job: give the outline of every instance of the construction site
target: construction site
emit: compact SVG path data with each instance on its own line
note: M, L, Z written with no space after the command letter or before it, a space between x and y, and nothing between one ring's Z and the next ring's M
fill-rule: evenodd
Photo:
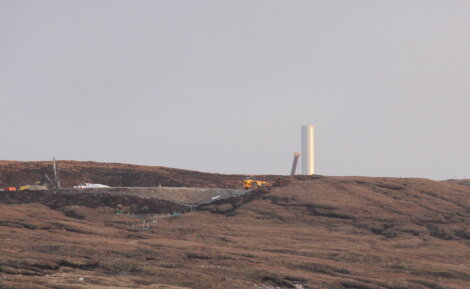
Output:
M435 181L424 179L346 177L331 177L315 175L296 175L295 170L299 156L295 153L291 175L277 176L273 175L253 176L214 174L172 168L106 163L69 161L28 162L0 161L0 235L0 288L235 288L300 288L417 289L466 288L470 287L470 209L468 180Z
M55 161L51 162L26 163L4 162L6 169L1 177L6 185L2 186L2 202L9 203L41 203L53 208L69 205L84 205L90 207L100 207L105 206L119 210L126 208L126 213L137 214L150 214L180 212L185 212L214 203L238 203L257 190L266 190L270 188L270 183L251 177L235 176L224 176L215 179L209 174L155 167L141 167L118 169L126 165L114 164L84 163L69 161L62 161L60 173ZM16 172L10 175L7 167L14 167L19 165L25 172L25 176ZM97 184L96 180L104 182L111 185ZM267 176L269 180L275 176ZM23 184L15 186L15 182ZM41 181L34 182L34 178ZM62 180L59 174L63 175Z
M324 0L282 1L154 1L0 0L0 282L1 289L470 289L470 1L330 1Z
M24 162L0 161L0 235L2 242L0 249L0 288L250 288L269 289L286 288L305 289L322 288L341 289L468 288L470 284L470 209L468 180L437 181L409 178L328 177L315 174L314 157L314 126L306 125L301 128L301 153L294 152L290 175L224 175L163 167L75 161ZM300 162L301 172L296 172Z

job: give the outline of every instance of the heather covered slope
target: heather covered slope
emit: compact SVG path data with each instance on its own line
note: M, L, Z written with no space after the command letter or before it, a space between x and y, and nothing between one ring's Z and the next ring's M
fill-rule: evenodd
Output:
M243 177L238 175L231 175L215 174L156 166L146 166L112 163L85 162L77 161L57 161L60 171L61 183L63 187L71 187L80 183L100 183L115 187L131 187L172 186L179 187L183 186L200 187L239 188ZM0 187L33 184L41 179L44 174L53 175L52 162L32 162L0 161Z
M469 186L470 186L470 179L449 179L451 180L447 180L446 182L454 184Z
M425 179L372 178L350 177L324 177L310 181L298 181L286 188L275 190L268 198L278 206L296 208L305 215L327 217L328 221L341 220L340 224L349 224L354 227L360 228L365 227L371 232L391 237L402 234L410 234L420 236L427 234L444 239L456 239L470 237L470 228L465 228L470 222L468 214L470 213L470 188L432 181Z
M358 177L303 177L284 187L278 187L258 195L237 206L221 203L206 207L207 211L192 212L176 217L160 218L146 230L136 229L140 219L115 214L112 208L88 208L84 206L68 206L53 210L41 204L0 205L0 236L2 243L0 250L0 288L342 288L376 289L433 288L470 288L470 235L467 227L470 222L470 187L421 179L366 178Z

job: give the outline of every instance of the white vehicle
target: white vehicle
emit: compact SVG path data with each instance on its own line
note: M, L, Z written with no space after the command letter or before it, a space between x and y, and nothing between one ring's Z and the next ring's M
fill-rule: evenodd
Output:
M86 188L106 188L111 187L106 185L100 184L84 183L82 184L80 184L76 186L73 186L73 188L77 188L81 189Z

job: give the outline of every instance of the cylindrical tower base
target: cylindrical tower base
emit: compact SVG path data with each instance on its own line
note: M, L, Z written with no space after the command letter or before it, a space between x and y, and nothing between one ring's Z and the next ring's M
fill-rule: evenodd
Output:
M304 125L301 129L301 153L302 175L314 175L314 125Z

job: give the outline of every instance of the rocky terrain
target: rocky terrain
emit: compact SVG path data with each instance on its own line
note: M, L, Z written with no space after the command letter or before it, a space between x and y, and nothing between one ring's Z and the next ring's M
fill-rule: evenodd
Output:
M0 288L221 288L330 288L383 289L428 288L432 289L453 288L470 288L470 187L452 182L440 182L422 179L347 177L314 177L282 178L282 185L254 192L245 198L220 200L180 215L160 215L150 214L130 215L116 214L116 209L107 205L89 207L86 202L53 207L38 203L23 203L7 204L0 199ZM185 177L173 174L168 181L162 177L159 182L177 182L184 186L190 186L182 180L198 181L201 187L238 185L241 177L184 172ZM2 164L0 178L5 185L19 176L7 172ZM106 164L98 164L94 172L103 170L104 177ZM117 179L124 169L120 168L109 180ZM76 169L86 175L87 164ZM136 173L128 172L128 176L138 175L143 171L138 168ZM147 168L155 173L161 168ZM202 176L208 180L207 184L197 176Z

